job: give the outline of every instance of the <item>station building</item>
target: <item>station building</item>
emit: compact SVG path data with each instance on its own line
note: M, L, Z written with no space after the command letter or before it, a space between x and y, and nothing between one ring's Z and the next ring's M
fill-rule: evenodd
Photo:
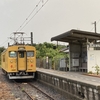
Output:
M100 67L100 34L98 33L91 32L78 30L73 29L69 31L59 35L51 38L51 41L57 41L58 44L59 40L61 42L65 42L69 43L69 47L68 45L69 49L69 71L75 71L84 72L88 72L92 71L93 72L97 72L95 71L96 67L95 69L96 66Z

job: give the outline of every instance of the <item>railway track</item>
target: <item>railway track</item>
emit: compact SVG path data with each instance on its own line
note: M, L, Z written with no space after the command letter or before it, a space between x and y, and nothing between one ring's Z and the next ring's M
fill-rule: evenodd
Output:
M47 96L49 98L51 99L49 100L54 100L51 96L46 93L37 87L30 83L28 83L28 84L39 91L43 94Z
M29 99L30 100L42 100L37 97L35 96L32 96L30 92L28 92L29 90L24 88L26 88L24 85L24 84L20 83L17 82L13 80L14 83L19 87L21 91L25 93ZM25 84L28 85L32 88L30 89L36 89L34 90L39 91L39 94L41 94L45 96L48 100L53 100L55 99L48 94L43 91L34 85L30 82L26 82ZM27 85L27 87L28 87L28 86Z
M30 100L34 100L34 97L33 99L31 95L30 97L30 94L25 90L22 88L24 87L20 86L22 85L13 80L14 84L16 84L20 89L20 91L21 89L23 93L24 92Z

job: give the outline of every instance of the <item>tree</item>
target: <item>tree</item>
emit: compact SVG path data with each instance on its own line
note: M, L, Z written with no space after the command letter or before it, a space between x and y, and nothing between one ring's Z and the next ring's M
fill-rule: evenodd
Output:
M6 49L4 47L0 47L0 54Z
M1 53L6 49L4 47L0 47L0 65L1 63Z
M65 53L59 52L61 48L62 48L66 47L62 45L57 45L59 46L55 49L52 48L56 45L55 44L44 42L42 45L41 43L36 45L37 54L37 58L44 58L48 56L50 58L58 58L65 57Z
M51 58L53 66L55 66L55 61L57 61L57 59L64 58L68 58L68 55L63 52L60 52L61 49L67 47L63 45L58 45L56 49L54 49L52 48L56 45L55 44L44 42L42 45L41 43L36 45L35 47L36 47L37 52L36 56L37 54L37 58L41 59L41 62L44 58L45 60L47 56L49 59Z

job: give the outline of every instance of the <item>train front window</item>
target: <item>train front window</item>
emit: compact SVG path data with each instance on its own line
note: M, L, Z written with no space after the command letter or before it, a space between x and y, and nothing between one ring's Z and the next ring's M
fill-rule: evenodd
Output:
M19 52L19 56L20 58L24 58L24 52Z
M34 57L34 51L27 51L27 57Z
M9 57L14 57L12 58L16 57L17 53L16 55L16 51L10 51L9 53Z

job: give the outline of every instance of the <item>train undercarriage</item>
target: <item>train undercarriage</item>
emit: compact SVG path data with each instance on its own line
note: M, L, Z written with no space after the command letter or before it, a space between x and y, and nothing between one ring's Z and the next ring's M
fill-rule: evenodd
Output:
M6 71L2 69L3 73L7 76L8 76L9 79L30 79L35 78L35 72L26 72L24 71L12 72L7 73Z

